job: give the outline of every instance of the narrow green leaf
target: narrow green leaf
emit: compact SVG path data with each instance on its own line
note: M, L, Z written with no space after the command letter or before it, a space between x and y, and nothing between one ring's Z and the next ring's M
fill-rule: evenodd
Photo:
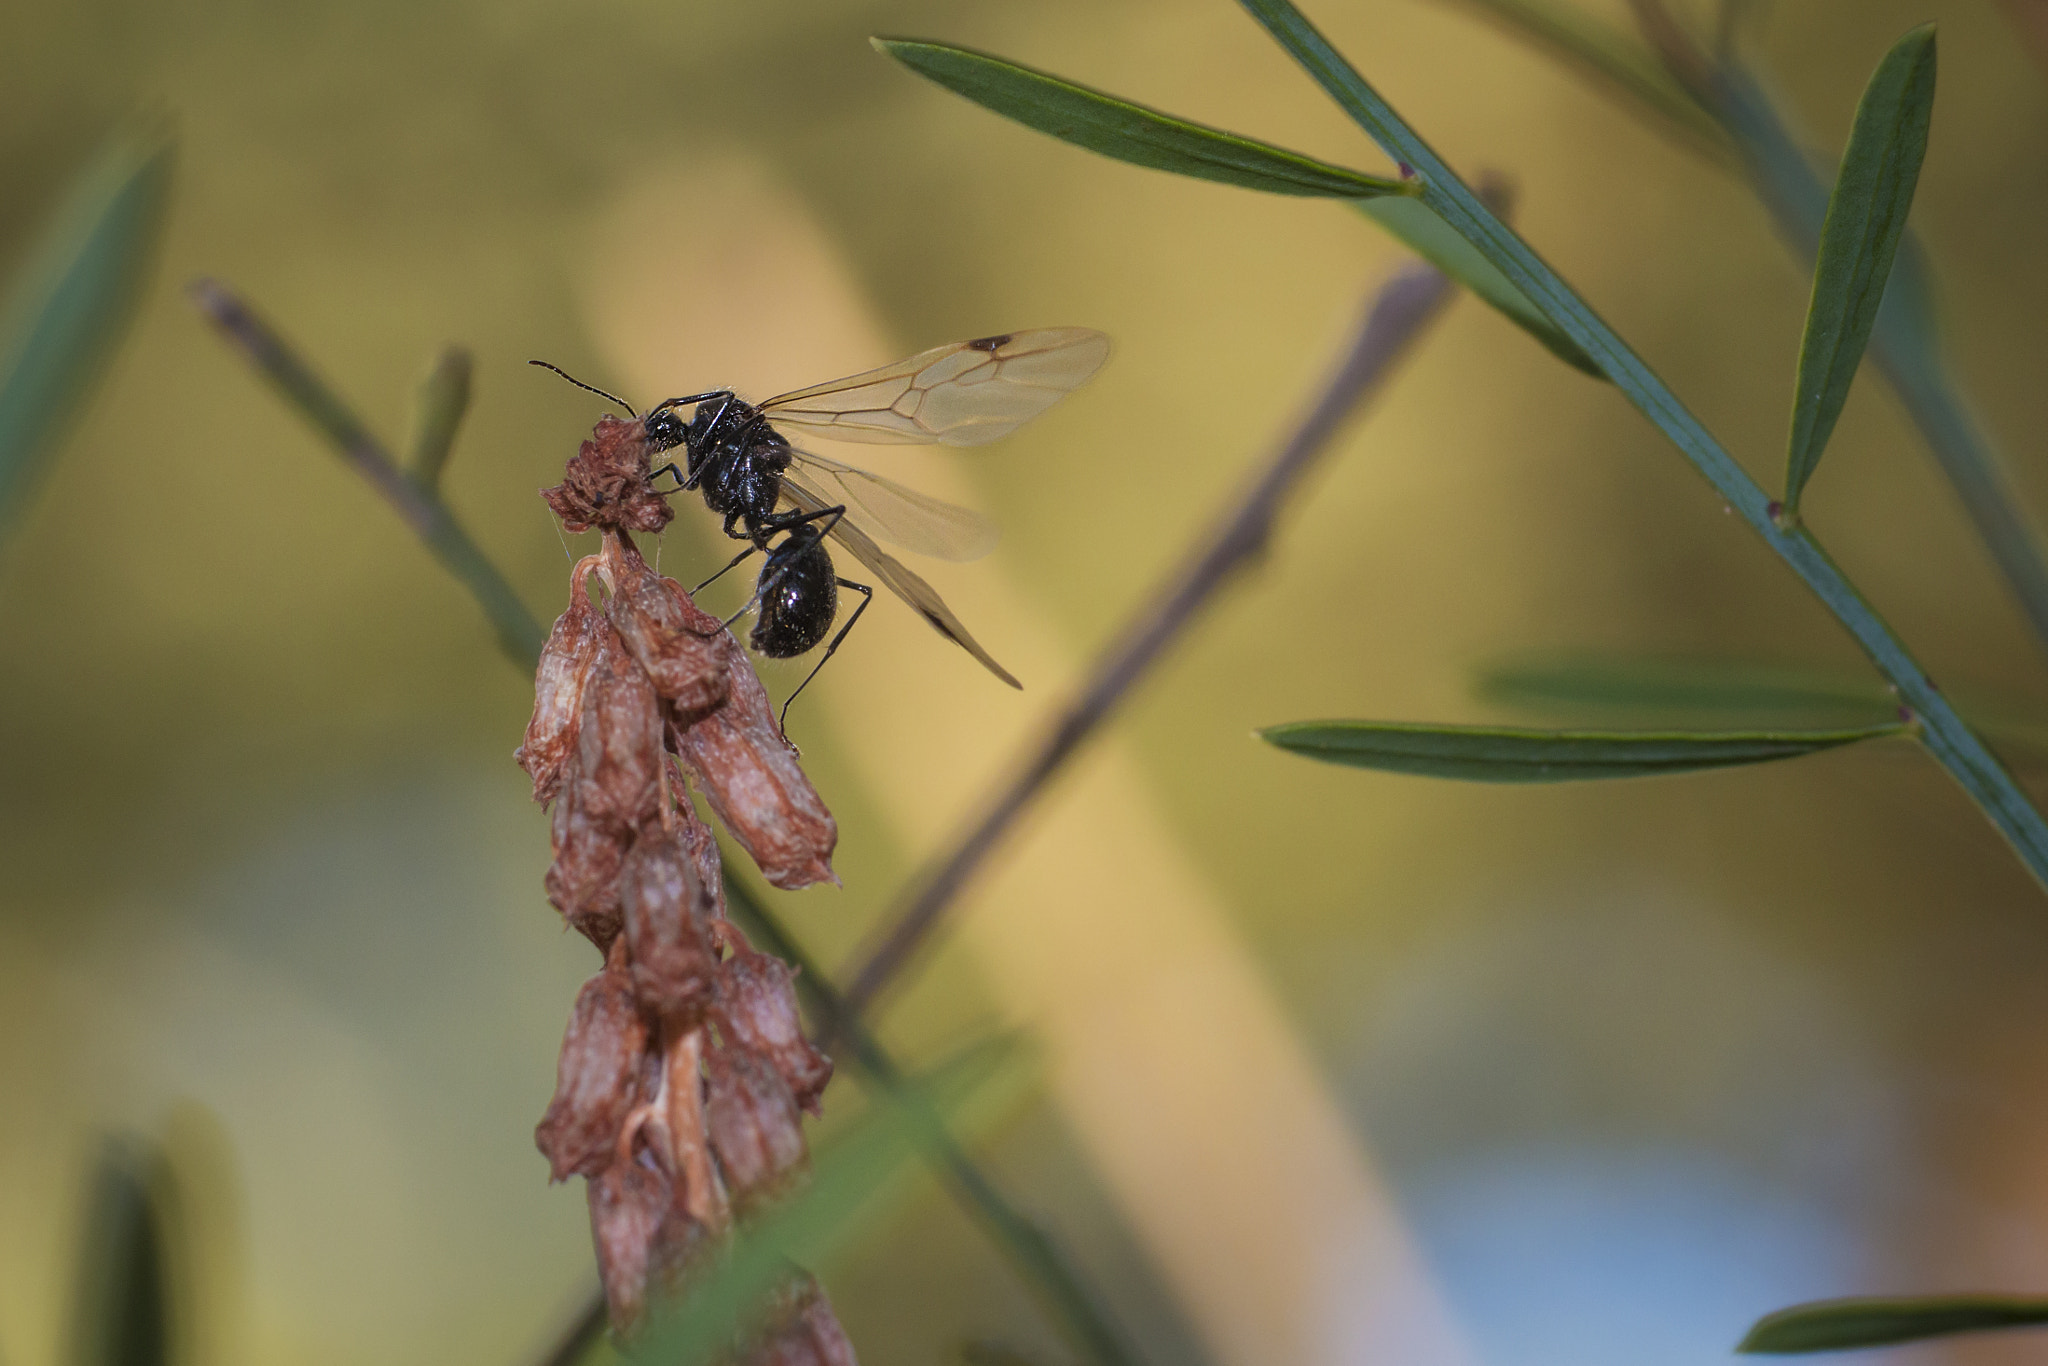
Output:
M1474 782L1539 783L1648 776L1780 760L1905 731L1901 722L1850 729L1801 731L1666 732L1575 731L1363 721L1292 722L1258 731L1260 737L1280 748L1318 761L1377 770Z
M787 1275L791 1262L810 1264L840 1245L917 1151L921 1117L910 1104L877 1103L815 1159L811 1184L799 1198L757 1222L710 1275L695 1285L685 1299L657 1317L626 1353L627 1361L682 1366L713 1360L763 1297ZM1014 1046L1003 1039L971 1048L916 1087L920 1104L944 1113L956 1110L972 1095L985 1092L1000 1072L1014 1073Z
M1357 202L1357 208L1399 241L1516 324L1562 360L1595 378L1606 378L1600 367L1491 262L1419 199L1389 197Z
M158 1150L137 1140L110 1140L104 1146L94 1172L84 1232L71 1355L73 1366L166 1366L172 1353L164 1202L169 1198L169 1170Z
M971 50L931 42L877 37L872 45L920 75L989 110L1076 146L1133 164L1216 182L1280 194L1351 199L1413 195L1415 187L1402 181L1367 175L1241 136L1182 119L1005 60Z
M451 346L445 348L420 386L406 469L414 481L431 493L438 493L441 474L471 400L473 357L466 348Z
M130 324L155 259L169 200L174 160L173 143L166 130L125 131L108 142L80 174L21 273L13 280L0 316L0 535L18 523L48 473L64 434Z
M1880 1346L1966 1332L2048 1325L2048 1299L1971 1295L1904 1298L1852 1298L1814 1302L1778 1311L1761 1318L1748 1332L1736 1350L1746 1353L1787 1354Z
M1936 35L1931 23L1910 31L1885 55L1863 93L1821 232L1814 281L1799 361L1788 457L1785 505L1793 513L1840 415L1878 315L1906 222L1927 144L1936 80Z

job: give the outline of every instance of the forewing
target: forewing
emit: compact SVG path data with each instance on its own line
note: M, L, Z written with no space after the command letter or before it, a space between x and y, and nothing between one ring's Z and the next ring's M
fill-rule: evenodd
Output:
M1003 437L1085 382L1107 359L1110 343L1103 333L1081 328L1046 328L977 339L939 347L882 368L771 398L759 406L778 427L785 425L848 441L880 443L937 443L959 446L977 445Z
M927 582L882 550L872 539L847 517L838 518L829 535L864 565L889 589L921 615L937 632L956 643L1005 683L1021 690L1021 683L985 651ZM834 505L820 501L816 493L785 477L782 487L785 500L800 511L815 512Z
M919 554L957 562L979 559L993 550L999 536L993 523L975 511L934 498L867 470L804 451L793 451L793 465L803 471L801 479L828 506L844 502L869 532L890 543ZM785 481L796 476L786 470Z

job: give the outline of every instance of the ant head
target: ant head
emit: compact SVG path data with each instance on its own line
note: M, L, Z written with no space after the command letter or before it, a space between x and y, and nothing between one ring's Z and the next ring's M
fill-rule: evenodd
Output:
M684 443L688 425L676 407L665 405L648 413L643 424L651 454L659 454Z

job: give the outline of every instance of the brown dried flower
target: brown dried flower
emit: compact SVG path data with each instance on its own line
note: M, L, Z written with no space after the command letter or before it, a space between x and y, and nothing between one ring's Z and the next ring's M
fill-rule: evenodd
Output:
M563 484L542 491L542 496L569 532L580 533L594 528L660 532L672 518L674 512L649 483L650 457L642 424L606 415L597 422L592 438L582 443L576 456L568 463Z
M837 828L783 737L749 659L722 625L646 564L627 533L665 525L669 509L647 484L648 456L640 425L606 417L569 466L563 484L544 493L568 530L604 529L603 549L574 568L569 606L554 628L537 672L535 711L517 755L542 803L553 801L548 899L607 956L603 970L580 991L558 1061L557 1090L535 1134L555 1180L585 1176L594 1242L614 1330L629 1335L644 1318L650 1296L683 1289L732 1232L733 1222L794 1188L809 1169L800 1109L816 1113L832 1064L803 1038L789 966L755 951L726 919L719 845L691 802L692 785L772 883L791 888L829 879ZM751 1317L758 1326L733 1343L731 1366L853 1366L853 1352L816 1283L799 1272ZM602 609L589 596L593 574L607 593Z

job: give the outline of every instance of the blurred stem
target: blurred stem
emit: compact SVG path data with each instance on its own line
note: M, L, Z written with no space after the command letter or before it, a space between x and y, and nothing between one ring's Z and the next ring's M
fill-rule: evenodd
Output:
M1282 506L1307 472L1319 462L1348 418L1380 387L1423 328L1442 308L1453 292L1444 274L1417 262L1402 269L1373 296L1364 323L1309 412L1210 531L1196 543L1184 563L1094 662L1078 694L1057 714L1048 733L1028 749L1013 778L993 797L976 823L917 881L917 890L858 969L844 994L848 1020L864 1012L910 961L946 911L1056 771L1086 741L1237 570L1263 554Z
M336 394L314 373L309 365L238 297L216 281L201 278L191 286L191 298L229 343L309 421L392 507L442 564L471 592L495 628L501 648L512 658L528 665L537 660L546 634L509 584L430 487L408 475Z
M1405 120L1288 0L1239 0L1258 22L1390 156L1413 167L1424 184L1423 202L1492 262L1597 364L1634 405L1668 437L1737 514L1791 567L1853 637L1920 722L1919 739L2007 839L2036 881L2048 889L2048 824L1998 759L1962 721L1893 631L1804 526L1779 526L1776 505L1660 378L1560 275L1478 198Z
M909 1083L902 1069L847 1008L823 972L747 888L727 874L725 892L748 934L799 968L797 983L823 1033L844 1040L863 1079L893 1102L909 1106L926 1160L1003 1251L1090 1360L1101 1366L1134 1366L1139 1360L1055 1239L1008 1202L962 1149L924 1095ZM321 382L285 341L217 282L202 280L192 289L197 303L236 346L385 498L476 599L499 633L500 643L516 665L536 669L547 631L521 604L497 569L463 532L426 480L415 479L400 470L347 405ZM596 1291L543 1358L539 1366L574 1366L602 1337L607 1321L602 1293ZM428 380L427 409L467 405L468 354L451 347ZM444 438L433 438L444 456L456 424L450 421Z

